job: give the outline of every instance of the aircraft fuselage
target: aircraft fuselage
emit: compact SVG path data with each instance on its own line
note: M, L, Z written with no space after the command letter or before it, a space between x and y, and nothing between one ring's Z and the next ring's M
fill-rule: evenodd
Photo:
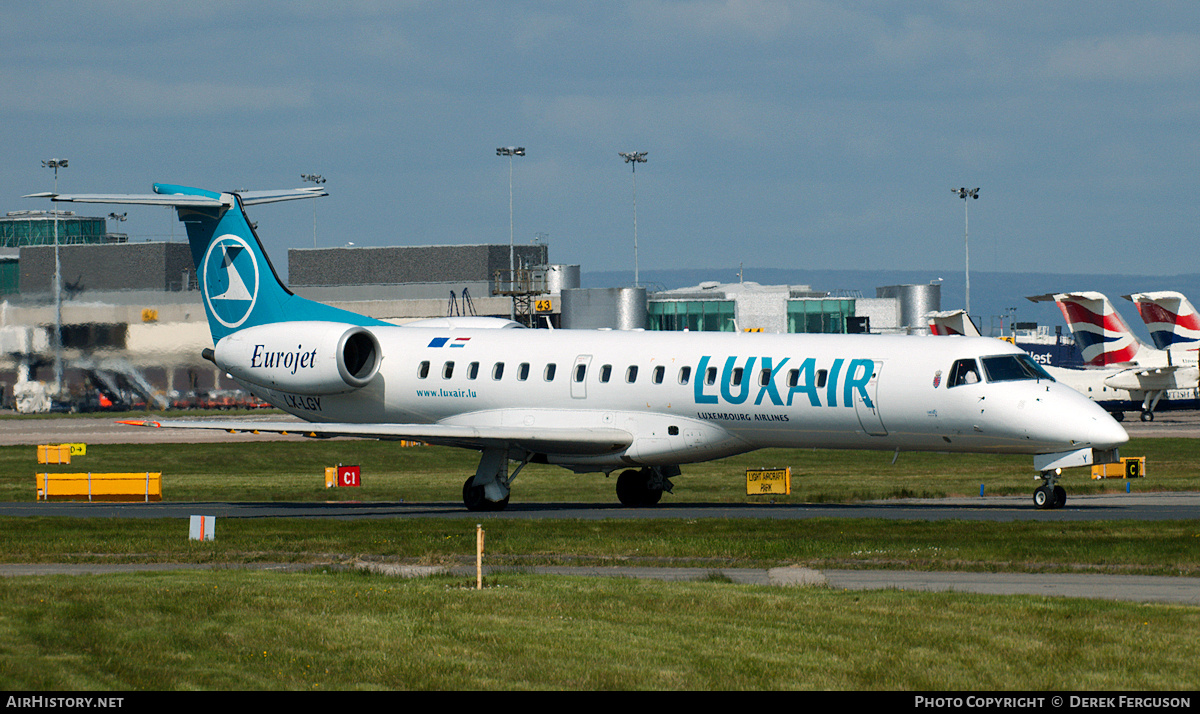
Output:
M547 454L548 460L582 470L606 470L622 466L693 463L765 447L794 447L1018 453L1044 453L1093 446L1112 449L1125 435L1100 408L1073 391L1044 378L950 385L950 372L958 360L1023 353L1007 344L987 338L944 340L872 335L846 336L581 330L455 329L372 327L382 355L378 375L362 388L337 394L315 394L243 381L250 390L284 410L312 422L461 424L526 428L612 428L631 434L629 448L604 454L576 453L564 448ZM303 331L284 344L254 344L248 351L250 361L277 354L283 384L319 364L322 345L306 342ZM220 364L237 376L239 364Z

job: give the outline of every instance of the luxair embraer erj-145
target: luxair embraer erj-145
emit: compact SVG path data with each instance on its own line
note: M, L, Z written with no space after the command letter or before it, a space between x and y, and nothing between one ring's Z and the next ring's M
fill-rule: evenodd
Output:
M513 480L527 463L554 463L576 472L618 472L617 497L628 506L656 505L682 466L768 447L788 447L1031 454L1044 482L1035 492L1035 505L1050 508L1062 506L1066 493L1057 483L1061 468L1113 461L1128 435L1103 409L1052 379L1021 350L990 338L937 339L917 336L836 335L521 329L513 321L497 318L447 318L398 326L295 296L278 279L243 211L247 205L327 195L323 189L220 193L174 185L155 185L153 195L34 195L60 201L172 205L186 227L215 346L204 355L258 397L308 422L298 429L307 435L419 440L481 451L478 469L463 485L463 502L471 510L499 510L507 505ZM296 423L149 421L150 426L297 433Z

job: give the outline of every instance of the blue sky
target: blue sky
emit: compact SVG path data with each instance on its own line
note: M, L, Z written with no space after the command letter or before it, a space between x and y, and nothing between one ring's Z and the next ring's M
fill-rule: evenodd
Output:
M20 195L52 188L41 159L68 157L59 185L61 192L146 192L155 180L221 189L298 187L300 173L322 173L331 196L316 202L318 246L508 242L508 164L494 149L519 144L529 153L513 162L515 239L519 244L545 233L553 262L580 263L585 271L633 268L632 178L618 151L648 151L637 175L639 261L647 268L796 267L961 271L963 263L964 206L951 187L982 187L970 210L971 269L1031 272L1173 274L1196 271L1197 173L1200 162L1200 4L1192 2L555 2L398 2L174 3L115 1L6 3L0 11L0 127L6 166L0 177L0 211L44 207ZM257 207L251 215L278 267L286 267L286 249L313 244L313 208L309 202ZM136 240L182 235L164 208L131 208L123 229Z

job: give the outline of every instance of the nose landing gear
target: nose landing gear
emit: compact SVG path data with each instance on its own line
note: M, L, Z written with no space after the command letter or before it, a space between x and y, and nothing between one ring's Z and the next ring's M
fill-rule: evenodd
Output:
M1044 483L1034 491L1033 498L1034 504L1038 509L1045 510L1057 509L1063 507L1066 501L1066 490L1057 484L1061 471L1057 469L1052 471L1043 472L1040 476Z

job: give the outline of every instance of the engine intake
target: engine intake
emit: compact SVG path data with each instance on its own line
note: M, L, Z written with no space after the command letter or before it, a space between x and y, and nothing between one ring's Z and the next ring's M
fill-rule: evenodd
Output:
M255 385L293 393L318 395L342 393L365 387L377 374L381 359L380 345L374 335L366 328L339 323L307 321L269 324L245 329L227 336L218 342L211 360L235 378Z

